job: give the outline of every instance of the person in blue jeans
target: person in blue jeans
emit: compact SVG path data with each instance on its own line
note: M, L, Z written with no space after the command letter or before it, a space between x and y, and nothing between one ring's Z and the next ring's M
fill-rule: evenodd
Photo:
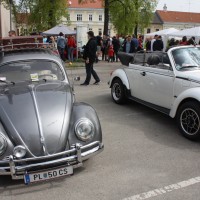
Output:
M88 34L88 41L85 47L84 52L83 59L84 57L85 63L86 73L86 77L85 81L81 85L85 86L89 85L91 78L91 74L95 80L94 85L98 85L100 82L99 76L98 76L96 72L93 68L93 65L96 59L97 44L96 39L94 36L94 32L92 31L90 31L86 34Z

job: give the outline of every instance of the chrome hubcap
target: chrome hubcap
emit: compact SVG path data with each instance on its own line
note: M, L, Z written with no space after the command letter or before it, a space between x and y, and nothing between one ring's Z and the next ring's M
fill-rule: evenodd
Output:
M114 83L113 87L111 88L113 88L112 91L113 96L114 100L119 100L121 97L121 91L122 93L121 88L119 84L120 83Z
M195 110L187 108L188 109L186 109L181 113L180 120L181 126L184 131L189 135L194 135L199 131L200 125L200 120L198 115Z

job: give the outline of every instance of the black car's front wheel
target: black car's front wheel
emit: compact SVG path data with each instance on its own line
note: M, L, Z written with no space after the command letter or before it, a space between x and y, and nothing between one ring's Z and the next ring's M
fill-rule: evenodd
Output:
M187 102L180 106L180 107L177 114L177 120L179 128L182 134L187 138L191 140L196 140L200 138L200 107L198 103L194 101L189 101L191 102Z
M111 90L111 94L112 98L114 101L115 102L118 104L123 104L125 102L126 98L125 93L125 89L121 80L119 79L115 79L112 84Z

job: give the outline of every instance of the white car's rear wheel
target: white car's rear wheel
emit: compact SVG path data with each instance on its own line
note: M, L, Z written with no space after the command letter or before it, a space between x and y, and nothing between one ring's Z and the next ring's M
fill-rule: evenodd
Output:
M111 91L112 98L117 104L121 104L125 102L126 97L125 96L125 89L121 80L119 79L115 79L112 84Z
M194 140L196 140L200 138L200 107L198 103L194 101L189 101L191 102L187 102L182 105L181 106L178 111L177 118L178 125L180 130L183 135L189 139Z

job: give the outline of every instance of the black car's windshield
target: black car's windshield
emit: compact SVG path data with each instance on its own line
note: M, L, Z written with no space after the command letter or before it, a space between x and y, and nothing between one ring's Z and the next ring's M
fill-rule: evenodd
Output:
M173 56L176 69L181 71L182 70L193 70L200 69L200 47L186 47L184 48L176 49L172 51L172 54Z
M45 80L45 81L49 80L53 81L56 80L60 80L60 81L64 80L64 76L63 73L60 68L57 64L51 61L39 60L32 60L30 61L26 61L14 62L7 64L4 65L0 67L0 80L5 81L19 82L26 81L34 81Z

